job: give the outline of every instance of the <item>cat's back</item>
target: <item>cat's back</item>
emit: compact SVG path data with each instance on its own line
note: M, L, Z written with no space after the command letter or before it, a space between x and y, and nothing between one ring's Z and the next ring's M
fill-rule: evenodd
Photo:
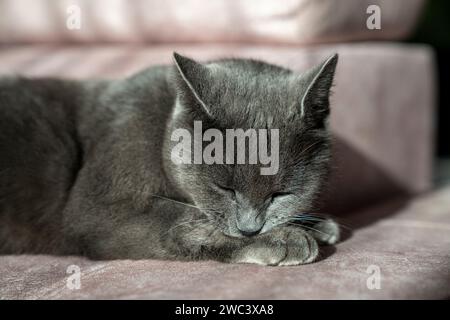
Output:
M81 156L77 140L75 126L75 108L79 98L79 87L75 82L47 79L28 79L17 77L0 78L0 253L27 251L32 252L45 252L61 246L59 234L61 230L60 214L79 168Z
M65 241L62 214L82 164L90 160L89 156L102 158L101 150L114 150L130 146L133 142L147 139L153 151L144 153L151 157L144 162L159 174L160 154L165 125L173 106L174 93L168 82L169 66L154 66L125 79L76 81L53 79L30 79L19 77L0 77L0 254L27 252L32 253L70 253L74 251ZM127 155L127 157L117 161L133 166L137 159ZM116 144L102 148L112 141Z

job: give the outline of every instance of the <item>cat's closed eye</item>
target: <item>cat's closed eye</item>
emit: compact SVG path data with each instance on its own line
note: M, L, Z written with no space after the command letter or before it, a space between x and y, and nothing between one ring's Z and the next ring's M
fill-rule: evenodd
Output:
M236 192L233 188L226 186L221 185L219 184L215 184L216 187L223 193L227 195L234 200L236 199Z
M271 194L270 195L268 198L270 202L271 203L272 203L278 199L279 199L292 195L292 193L288 192L275 192Z

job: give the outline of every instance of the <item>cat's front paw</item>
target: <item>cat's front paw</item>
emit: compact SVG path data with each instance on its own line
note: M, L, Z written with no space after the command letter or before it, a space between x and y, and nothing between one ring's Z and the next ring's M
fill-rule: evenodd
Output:
M262 265L281 266L288 266L304 264L313 262L317 258L319 251L317 242L310 234L298 227L284 226L273 230L267 233L255 237L253 241L239 250L234 257L233 262L240 263L250 263Z
M320 244L325 245L333 245L337 243L340 239L340 231L339 224L333 220L327 219L314 224L313 227L308 231Z

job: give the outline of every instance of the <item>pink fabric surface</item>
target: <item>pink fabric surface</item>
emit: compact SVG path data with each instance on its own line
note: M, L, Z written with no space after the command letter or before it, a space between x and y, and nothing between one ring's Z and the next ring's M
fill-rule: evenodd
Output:
M450 297L450 187L407 201L401 199L393 200L347 216L343 221L353 229L353 235L333 249L328 247L322 252L324 259L312 264L293 267L264 267L253 265L240 265L224 264L210 261L196 262L175 262L152 260L131 261L127 260L105 261L91 261L78 257L26 256L0 256L0 299L7 299L126 299L309 299L441 299ZM68 265L77 265L81 268L80 289L68 289ZM380 269L380 289L368 289L367 282L374 266Z
M328 194L329 200L324 209L333 212L358 206L402 192L414 193L428 190L431 180L434 95L434 62L431 50L424 46L383 43L363 43L359 44L343 44L335 46L316 46L302 49L286 46L201 45L191 46L95 46L91 47L51 46L31 46L5 47L0 50L0 74L17 73L32 76L58 76L82 79L94 77L123 77L151 65L172 62L172 51L176 50L199 60L230 56L256 58L291 68L301 73L309 67L335 52L340 54L332 100L331 125L335 138L334 176Z
M215 0L211 1L195 0L113 0L0 0L0 43L21 42L102 42L202 42L293 43L297 44L378 39L401 39L408 35L413 29L425 0L331 0L323 1L301 0ZM369 5L378 5L381 11L381 30L369 30L366 26L366 21L369 16L366 11ZM75 5L79 7L81 15L81 29L71 30L66 27L69 7Z
M311 265L279 268L248 265L228 265L210 261L186 263L151 260L135 261L92 261L79 257L27 256L0 256L0 298L52 299L93 298L259 298L263 299L282 298L349 298L448 298L450 277L450 189L444 189L409 202L393 201L365 210L356 211L342 220L354 230L353 236L337 246L337 251L327 247L323 252L324 259ZM0 75L16 73L32 76L55 76L82 79L94 77L120 77L128 75L150 65L171 62L171 52L175 50L200 60L227 56L256 58L289 67L300 72L336 51L340 54L332 103L331 126L336 139L334 169L336 173L330 191L330 212L337 212L339 208L348 208L395 196L402 191L419 192L429 189L431 172L434 92L434 57L429 47L383 43L363 43L303 48L272 46L210 45L144 46L5 46L0 48ZM67 289L67 267L73 264L80 265L82 273L81 290ZM381 289L368 290L366 283L368 277L367 268L373 264L381 269Z

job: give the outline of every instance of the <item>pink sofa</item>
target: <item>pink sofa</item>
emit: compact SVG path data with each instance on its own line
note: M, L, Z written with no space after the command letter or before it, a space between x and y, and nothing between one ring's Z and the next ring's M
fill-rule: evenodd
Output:
M257 299L349 299L450 298L450 189L433 190L431 181L433 142L433 116L435 81L433 53L429 47L389 42L405 35L411 30L424 1L347 1L344 11L336 0L317 4L304 0L289 0L282 7L274 0L240 2L236 0L202 2L202 10L197 10L198 0L184 1L181 9L174 1L140 0L133 4L117 1L109 7L104 0L77 1L84 19L81 30L72 31L65 29L66 2L33 1L33 17L21 10L24 0L0 0L0 74L18 73L30 76L56 76L83 79L93 77L123 77L152 64L171 63L171 54L174 50L200 60L226 56L257 58L289 67L300 72L334 51L340 54L333 97L331 124L335 139L334 174L328 190L323 195L323 211L337 215L349 231L340 244L323 248L320 262L297 267L262 267L251 265L231 265L214 262L122 261L90 261L81 257L34 256L0 256L0 299L160 298ZM381 6L385 25L380 32L365 29L366 8L370 3ZM71 277L66 268L71 265L80 266L82 288L73 290L66 286ZM380 288L371 286L371 281L379 272ZM364 42L344 43L349 40L368 40ZM368 41L383 38L384 42Z

